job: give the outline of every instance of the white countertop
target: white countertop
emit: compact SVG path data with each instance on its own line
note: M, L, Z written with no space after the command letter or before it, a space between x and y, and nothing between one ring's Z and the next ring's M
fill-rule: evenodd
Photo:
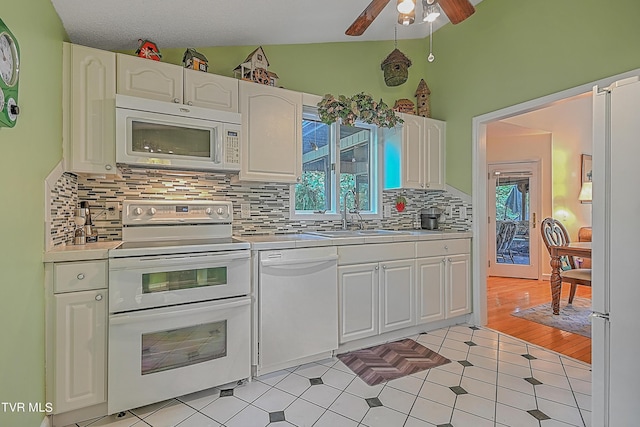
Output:
M335 246L365 244L431 240L470 238L473 236L471 231L464 232L452 230L397 230L403 232L400 234L376 235L356 236L334 237L327 237L304 233L245 236L233 236L237 239L251 243L251 250L264 250L297 248L319 246Z
M45 252L43 258L43 262L53 262L76 261L99 259L108 259L108 251L115 248L121 244L121 241L101 241L103 242L90 243L83 245L74 245L56 246Z

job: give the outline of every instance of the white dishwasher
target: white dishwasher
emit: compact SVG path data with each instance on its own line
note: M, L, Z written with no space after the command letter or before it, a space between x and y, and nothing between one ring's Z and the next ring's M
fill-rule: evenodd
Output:
M337 251L334 246L323 247L262 251L259 258L258 323L259 332L258 373L263 374L304 363L329 357L332 351L338 348L338 322Z

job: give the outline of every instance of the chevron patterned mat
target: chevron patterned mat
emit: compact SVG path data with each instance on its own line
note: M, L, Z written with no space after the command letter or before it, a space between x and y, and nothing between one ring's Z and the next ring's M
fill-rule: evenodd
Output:
M450 360L410 339L401 340L338 355L339 359L365 382L371 386L387 381L439 366L450 362Z

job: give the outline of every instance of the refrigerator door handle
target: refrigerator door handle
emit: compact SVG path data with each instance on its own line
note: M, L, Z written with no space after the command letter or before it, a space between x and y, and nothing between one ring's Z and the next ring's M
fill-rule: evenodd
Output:
M609 321L609 315L608 313L592 312L589 316L589 317L594 318L598 318L603 319L607 321Z

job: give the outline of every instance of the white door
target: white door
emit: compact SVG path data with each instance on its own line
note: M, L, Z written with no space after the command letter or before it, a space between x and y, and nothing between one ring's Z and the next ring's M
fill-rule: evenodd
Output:
M470 274L470 254L459 254L446 257L446 284L445 288L447 292L446 305L447 303L446 318L449 318L470 313L471 309Z
M376 335L378 334L378 271L379 267L377 263L370 263L348 266L338 267L339 305L339 327L340 333L339 339L341 343Z
M400 260L400 261L381 262L380 289L380 333L399 329L415 325L414 275L415 267L414 260Z
M183 103L183 67L171 64L146 59L135 56L124 54L117 54L117 93L120 94L169 102L179 103Z
M539 279L539 250L541 238L539 234L540 191L539 180L539 161L529 162L503 163L489 164L488 206L489 216L488 238L489 242L489 262L488 275L493 276Z
M445 318L444 303L445 292L444 294L446 257L437 257L421 258L417 260L416 265L417 324L421 324L437 320L441 320Z
M427 161L425 147L426 143L425 138L425 122L423 117L405 114L401 117L403 117L404 122L402 126L402 142L403 146L402 155L402 184L403 188L414 188L419 189L424 188L424 169Z

